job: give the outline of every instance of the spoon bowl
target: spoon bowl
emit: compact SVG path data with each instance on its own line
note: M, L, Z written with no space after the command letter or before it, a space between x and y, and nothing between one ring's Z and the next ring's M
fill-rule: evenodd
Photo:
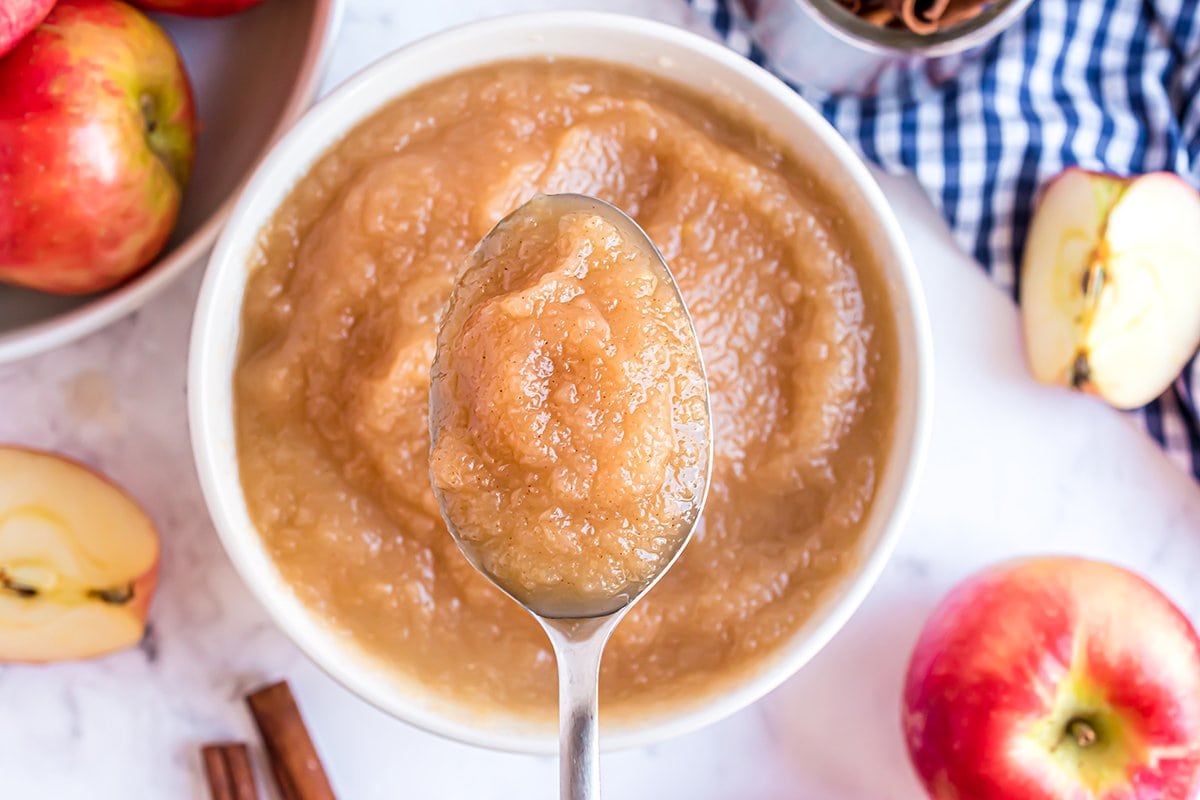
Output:
M701 492L681 520L682 530L672 554L660 570L645 580L613 594L609 602L598 604L582 604L557 597L538 598L516 590L495 574L481 558L473 543L463 536L436 480L432 482L441 514L449 530L472 565L512 599L535 615L543 618L575 620L609 616L635 603L655 585L678 558L697 527L706 498L711 475L713 442L710 405L703 359L692 319L677 283L659 250L642 228L626 213L611 203L588 195L565 193L537 196L499 221L480 241L460 273L459 286L467 272L478 267L489 242L508 233L529 207L537 205L556 219L572 214L596 215L617 230L624 240L649 257L648 263L658 281L669 289L686 322L687 334L695 353L695 361L703 380L705 451ZM434 412L445 399L439 391L438 365L444 362L445 336L438 334L438 348L430 394L430 436L432 446L436 447L440 432ZM463 299L457 287L443 320L448 319L452 307Z

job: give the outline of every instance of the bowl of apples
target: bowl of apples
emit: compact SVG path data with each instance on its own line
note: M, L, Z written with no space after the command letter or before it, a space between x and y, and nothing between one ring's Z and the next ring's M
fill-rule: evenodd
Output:
M200 261L212 243L243 180L272 143L310 103L316 93L340 17L340 0L27 0L13 0L0 9L0 363L32 355L89 333L132 311Z

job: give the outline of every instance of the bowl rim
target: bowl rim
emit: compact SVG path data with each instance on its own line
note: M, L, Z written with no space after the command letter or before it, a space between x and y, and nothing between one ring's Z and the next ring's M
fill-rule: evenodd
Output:
M314 105L258 165L243 189L212 254L197 303L189 350L187 403L194 458L201 489L218 535L239 575L275 623L315 665L355 695L401 721L448 739L501 751L546 755L557 753L557 737L522 732L502 734L416 705L406 690L420 688L354 653L352 647L335 647L336 633L301 602L283 579L248 516L238 474L234 442L221 439L228 417L219 422L211 397L231 394L232 372L224 367L227 354L214 348L222 325L240 329L240 316L227 313L233 296L240 311L246 276L245 256L278 203L257 197L281 183L289 187L341 136L402 92L379 92L379 99L339 118L338 112L381 86L398 67L452 46L470 54L471 39L525 35L545 41L548 31L561 35L584 28L676 46L714 63L716 72L734 73L771 96L824 145L875 215L881 238L891 249L896 269L892 302L901 325L906 311L910 319L913 363L911 425L905 448L899 427L891 446L890 467L898 475L893 506L879 511L878 538L870 549L863 546L858 567L845 575L819 610L761 667L725 687L701 707L681 709L651 723L603 736L605 751L647 745L699 729L741 710L776 688L822 649L860 606L889 559L909 515L925 458L932 411L932 341L920 279L899 224L869 169L821 115L780 80L721 45L679 27L634 16L592 11L552 11L499 16L448 28L400 47L357 73ZM469 58L438 73L439 77L501 59L473 60ZM318 138L325 125L330 128L318 153L304 152L306 137Z
M346 0L315 0L316 7L313 21L304 46L304 58L286 103L258 157L225 199L193 233L130 280L113 288L100 293L82 305L51 317L14 330L0 333L0 365L42 353L93 333L139 308L174 282L200 261L214 243L242 190L258 165L278 140L313 102L328 67L344 13Z

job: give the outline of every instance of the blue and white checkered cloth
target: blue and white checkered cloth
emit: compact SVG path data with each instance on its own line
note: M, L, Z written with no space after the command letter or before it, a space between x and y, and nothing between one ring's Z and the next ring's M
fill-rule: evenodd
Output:
M891 173L912 172L947 220L957 240L1005 290L1016 296L1020 255L1036 193L1050 178L1069 165L1130 175L1159 170L1175 171L1200 188L1200 2L1196 0L1035 0L1027 12L947 81L932 85L920 65L895 68L885 89L870 98L832 94L793 84L870 160ZM1169 391L1132 415L1181 467L1200 480L1200 358L1194 357ZM688 0L727 44L770 70L770 58L747 36L747 23L736 0Z

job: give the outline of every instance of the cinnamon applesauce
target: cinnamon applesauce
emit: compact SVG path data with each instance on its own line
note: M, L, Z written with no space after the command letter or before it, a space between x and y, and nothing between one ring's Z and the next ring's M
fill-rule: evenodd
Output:
M705 376L687 312L652 246L618 213L589 197L538 195L501 221L475 250L455 288L440 329L431 380L431 476L448 519L469 556L504 589L539 615L564 618L595 617L625 606L667 567L696 521L707 476L709 428Z
M296 185L263 233L250 267L234 386L240 475L248 507L270 553L299 598L336 631L436 696L486 710L550 716L556 705L556 674L549 644L537 623L469 564L442 523L429 480L428 400L437 326L461 265L496 222L537 193L579 192L604 198L631 214L658 245L682 288L702 346L713 414L714 460L708 502L695 536L676 565L617 628L603 658L601 692L606 717L639 712L650 702L693 701L766 660L812 613L830 588L858 563L858 540L889 450L897 390L895 329L878 265L843 207L765 130L659 78L589 61L504 62L441 79L391 102L336 143Z

